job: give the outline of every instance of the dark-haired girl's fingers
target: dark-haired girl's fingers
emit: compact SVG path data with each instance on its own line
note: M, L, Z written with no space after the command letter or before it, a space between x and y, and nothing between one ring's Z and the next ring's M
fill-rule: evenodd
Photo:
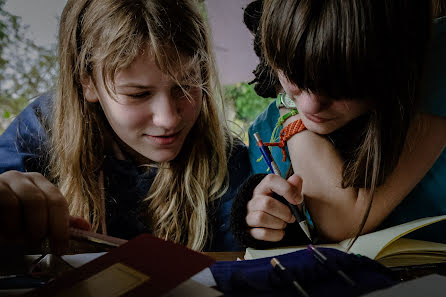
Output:
M283 230L279 230L264 228L251 228L249 231L251 236L256 239L259 240L276 242L282 240L284 236L285 232Z
M266 213L283 221L287 223L294 223L295 219L289 207L276 199L272 197L264 195L256 195L247 203L247 212L248 214L261 211Z
M284 221L268 213L261 211L254 211L256 212L251 212L247 214L246 218L246 222L248 226L252 228L256 227L280 230L284 229L287 225L288 224Z
M273 174L269 174L262 179L262 180L256 187L253 193L253 197L257 195L263 196L267 196L271 195L275 193L283 197L290 203L295 205L303 203L302 190L302 183L293 180L290 182L281 177Z

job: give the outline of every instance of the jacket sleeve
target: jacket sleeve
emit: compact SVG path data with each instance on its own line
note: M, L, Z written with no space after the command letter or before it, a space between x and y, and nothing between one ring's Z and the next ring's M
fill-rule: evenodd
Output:
M0 173L11 170L16 170L24 172L37 172L44 173L47 163L48 156L47 151L46 135L43 123L47 122L49 109L50 95L44 95L37 98L22 111L9 126L0 137Z
M297 223L288 224L285 230L285 236L280 242L270 242L256 239L251 236L249 232L250 227L246 224L247 209L247 205L253 194L255 188L267 174L255 174L245 181L239 189L232 206L231 215L231 229L237 241L244 247L249 247L259 249L263 249L293 245L301 245L310 243L306 236ZM273 195L272 197L285 204L285 199L278 195Z

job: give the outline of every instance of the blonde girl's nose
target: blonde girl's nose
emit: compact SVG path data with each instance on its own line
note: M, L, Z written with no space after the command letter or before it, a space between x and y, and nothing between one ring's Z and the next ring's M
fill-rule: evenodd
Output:
M157 126L166 129L173 129L178 125L181 120L180 108L177 103L175 99L170 95L160 95L154 101L152 105L153 123Z

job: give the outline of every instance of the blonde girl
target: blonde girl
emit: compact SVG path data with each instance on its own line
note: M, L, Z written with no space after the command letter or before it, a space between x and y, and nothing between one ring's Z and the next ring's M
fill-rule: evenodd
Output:
M0 152L2 161L0 180L0 217L3 241L23 245L49 237L54 251L61 252L66 248L69 225L87 228L89 223L92 230L128 239L142 232L150 232L159 237L183 244L195 250L233 250L238 248L229 231L227 222L233 195L238 185L249 173L246 148L230 135L217 106L221 97L206 25L195 1L159 0L69 0L61 16L59 35L59 76L56 91L38 98L22 113L0 138Z

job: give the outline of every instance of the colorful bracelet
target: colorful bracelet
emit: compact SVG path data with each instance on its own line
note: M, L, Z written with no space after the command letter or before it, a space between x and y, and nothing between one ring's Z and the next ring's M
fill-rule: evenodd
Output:
M292 116L299 114L298 110L296 109L292 109L292 110L284 115L279 117L271 135L270 142L274 142L279 140L279 132L278 132L280 128L286 120Z
M280 117L279 118L277 122L276 126L282 126L283 124L289 117L299 114L298 110L296 109L292 109L291 111Z
M293 136L298 133L306 129L306 128L301 119L299 119L289 124L284 128L282 130L280 133L279 142L276 142L264 143L264 145L269 146L277 146L281 148L283 156L283 160L281 161L285 162L286 160L286 149L285 151L286 141L287 141Z

